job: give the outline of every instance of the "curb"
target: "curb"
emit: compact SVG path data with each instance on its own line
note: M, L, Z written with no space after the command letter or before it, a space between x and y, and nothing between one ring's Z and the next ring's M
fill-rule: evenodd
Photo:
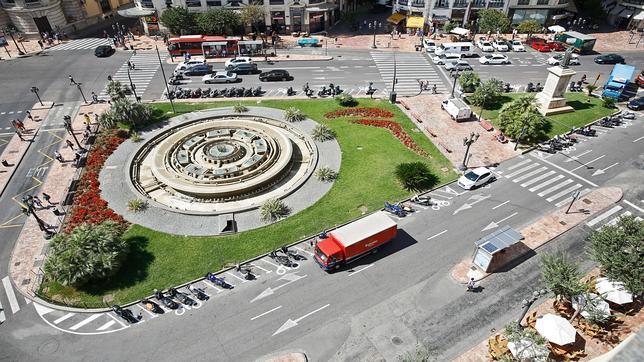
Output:
M24 158L31 146L34 142L33 139L38 135L40 128L39 126L34 133L32 139L29 143L27 147L15 164L12 171L11 172L7 181L0 191L0 196L2 196L6 188L9 184L18 167Z

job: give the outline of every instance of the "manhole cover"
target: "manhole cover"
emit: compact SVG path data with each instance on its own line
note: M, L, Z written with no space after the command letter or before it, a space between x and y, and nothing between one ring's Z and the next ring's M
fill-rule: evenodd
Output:
M562 221L558 222L562 225L567 225L566 222Z
M391 340L393 344L397 345L401 345L403 342L403 340L399 337L397 336L393 336Z

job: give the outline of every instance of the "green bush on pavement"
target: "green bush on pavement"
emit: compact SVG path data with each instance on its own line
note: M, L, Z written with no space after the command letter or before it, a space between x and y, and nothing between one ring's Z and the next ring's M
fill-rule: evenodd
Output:
M340 105L345 107L349 107L354 106L357 104L356 100L350 95L346 93L343 93L335 97L336 102Z
M608 97L603 97L602 99L602 103L605 108L614 109L615 107L615 99Z
M248 108L240 102L237 102L233 107L233 111L236 113L243 113L248 111Z
M517 25L516 30L520 33L524 33L530 36L535 33L539 33L543 27L538 21L534 20L530 19L532 20L525 20L523 21Z
M304 120L305 116L301 110L297 108L293 107L290 107L285 110L285 115L284 113L285 120L292 123L293 122L298 122Z
M577 296L584 292L588 288L579 280L584 276L579 270L578 265L571 260L566 254L559 252L543 254L540 259L540 266L542 277L548 289L554 293L559 300L566 300L571 301L573 297Z
M546 119L539 111L534 96L527 94L514 99L511 102L504 104L498 116L498 128L508 137L512 139L518 139L521 144L533 144L545 138L548 130L549 124Z
M333 181L337 178L338 172L326 166L322 166L324 167L319 168L315 173L316 178L321 181L324 182L329 182Z
M322 142L333 139L336 137L336 133L330 128L322 124L317 124L312 132L312 137L315 141Z

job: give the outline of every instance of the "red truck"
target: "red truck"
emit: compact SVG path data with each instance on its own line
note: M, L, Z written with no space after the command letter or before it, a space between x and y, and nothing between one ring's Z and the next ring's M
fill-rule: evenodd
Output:
M379 211L368 216L329 232L327 238L317 243L315 250L315 259L321 268L327 271L340 268L341 266L350 262L375 250L380 246L392 240L397 235L397 224L382 211Z

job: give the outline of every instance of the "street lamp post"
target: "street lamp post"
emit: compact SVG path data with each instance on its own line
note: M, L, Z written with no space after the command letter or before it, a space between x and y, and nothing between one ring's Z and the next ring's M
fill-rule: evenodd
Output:
M469 137L465 137L463 140L463 144L466 148L466 151L461 165L458 166L459 170L463 171L467 169L466 163L469 151L471 145L477 141L480 135L477 133L471 132Z
M16 47L19 55L24 55L25 53L20 48L14 37L15 28L9 25L8 25L3 28L3 32L6 36L7 34L10 36ZM24 49L24 45L23 43L23 47Z
M454 78L453 86L451 92L451 98L454 98L455 89L457 80L460 76L460 72L457 70L450 72L450 77Z
M131 88L135 97L136 102L140 102L140 100L136 92L136 88L135 84L133 84L130 73L130 69L128 66L127 73L130 85Z
M22 200L26 205L26 209L23 205L22 211L26 216L32 215L36 221L39 227L45 234L45 239L49 239L55 234L49 230L52 226L48 224L38 216L36 212L34 207L33 196L29 195L25 195Z
M522 300L522 305L524 306L524 310L523 310L521 315L517 322L518 327L522 329L523 329L521 322L527 313L532 304L541 296L545 296L548 292L544 289L542 289L537 291L537 290L533 291L531 296L530 299L526 299Z
M396 102L397 95L395 91L395 86L397 82L397 67L396 52L394 49L393 56L393 69L392 90L389 99L392 104L395 104Z
M78 140L76 135L73 130L71 120L71 116L65 114L64 119L64 127L68 133L72 136L79 150L84 150L84 149Z
M373 28L373 39L371 47L372 49L376 49L377 48L376 43L376 33L379 22L375 20L373 22L369 22L368 25L369 28ZM380 24L380 28L382 26L381 22Z
M39 88L34 86L32 87L31 87L30 91L35 94L41 106L45 106L44 105L39 95Z
M176 113L175 106L174 107L173 97L170 96L170 93L167 81L162 62L160 56L159 52L158 47L155 42L155 47L158 59L162 74L164 82L168 96L173 112L174 113Z

